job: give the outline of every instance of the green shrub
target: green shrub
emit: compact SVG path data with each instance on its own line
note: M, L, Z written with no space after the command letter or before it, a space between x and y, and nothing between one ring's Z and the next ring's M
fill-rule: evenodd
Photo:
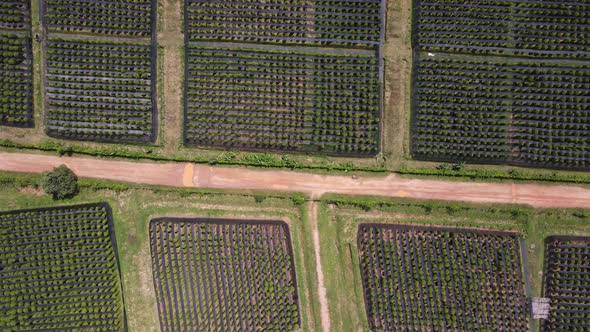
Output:
M75 196L78 192L77 176L65 165L60 165L44 175L41 185L46 194L52 195L53 199L60 199L69 198Z

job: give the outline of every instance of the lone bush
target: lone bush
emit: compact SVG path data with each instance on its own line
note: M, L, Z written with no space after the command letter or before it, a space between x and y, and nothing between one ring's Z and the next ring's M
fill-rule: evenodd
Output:
M78 193L77 175L65 165L60 165L44 175L41 185L45 193L52 195L53 199L61 199L73 197Z

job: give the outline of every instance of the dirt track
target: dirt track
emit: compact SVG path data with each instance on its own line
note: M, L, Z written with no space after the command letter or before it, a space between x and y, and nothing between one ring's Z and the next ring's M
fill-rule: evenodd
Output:
M393 174L385 177L360 177L356 179L345 176L329 176L286 171L215 167L182 163L140 163L121 161L15 153L0 152L0 170L26 172L42 172L64 163L80 176L150 184L226 189L235 189L272 190L304 192L316 198L327 192L344 194L371 195L425 199L450 200L484 203L512 203L525 204L535 207L571 207L590 208L590 189L571 186L559 186L501 183L454 182L438 180L400 178Z

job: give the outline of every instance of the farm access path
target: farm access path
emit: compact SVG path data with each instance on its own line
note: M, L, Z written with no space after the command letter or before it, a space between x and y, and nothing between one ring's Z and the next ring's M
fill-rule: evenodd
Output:
M283 170L265 170L223 167L185 163L155 163L54 156L34 154L0 152L0 170L22 172L42 172L47 171L61 164L65 164L81 177L97 178L147 184L186 187L241 190L267 190L301 192L310 195L314 200L326 193L365 195L472 202L477 203L506 203L523 204L538 208L549 207L574 208L590 208L590 189L568 185L553 185L502 183L463 182L425 179L404 178L393 174L383 177L358 177L310 174Z

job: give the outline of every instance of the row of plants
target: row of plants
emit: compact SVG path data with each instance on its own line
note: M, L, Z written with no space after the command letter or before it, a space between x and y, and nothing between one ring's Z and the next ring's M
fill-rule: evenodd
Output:
M403 225L360 224L358 235L358 247L368 320L372 329L387 331L510 331L520 332L528 330L528 308L522 271L520 238L515 234L509 233Z
M30 0L11 0L0 3L0 29L27 29L30 24Z
M27 127L33 127L32 93L31 40L27 33L4 33L0 32L0 125Z
M152 48L148 45L143 45L126 43L55 39L51 38L46 43L46 59L47 69L45 94L47 107L46 116L46 126L48 135L60 138L106 141L149 142L154 139L154 106L154 80Z
M113 227L109 205L102 203L4 212L0 213L0 310L0 331L37 331L83 329L95 331L125 331L125 320Z
M190 47L187 54L185 143L194 145L218 147L232 147L248 149L264 149L358 155L373 155L378 150L380 106L379 62L376 57L364 55L330 55L223 48Z
M590 327L590 237L565 237L557 236L548 238L546 242L544 285L544 296L550 300L550 309L548 319L542 321L541 328L542 332L557 331L587 331Z
M422 51L454 52L476 54L497 54L533 57L572 58L588 59L590 55L590 28L587 23L590 11L585 0L557 1L532 0L528 1L502 0L492 0L476 3L460 0L441 1L435 0L421 0L415 7L416 15L415 22L414 45Z
M299 329L300 323L294 264L288 227L285 223L269 221L158 218L150 222L150 237L155 289L162 331L291 331Z
M239 1L223 1L187 0L186 14L186 30L190 41L210 40L250 41L297 44L333 45L368 47L377 47L380 43L382 9L380 0L344 1L332 0L328 1L318 0L311 2L296 0L276 2L243 0Z
M123 1L111 0L88 1L84 0L44 0L46 10L43 14L44 23L51 32L87 32L111 35L117 35L147 37L151 36L154 17L154 12L152 6L155 6L155 1L149 0L127 0Z
M486 59L437 55L433 57L419 52L415 63L412 144L413 153L417 158L435 160L465 160L477 162L492 162L577 169L587 169L590 165L590 141L587 110L590 105L590 67L586 64L563 64L547 61Z

